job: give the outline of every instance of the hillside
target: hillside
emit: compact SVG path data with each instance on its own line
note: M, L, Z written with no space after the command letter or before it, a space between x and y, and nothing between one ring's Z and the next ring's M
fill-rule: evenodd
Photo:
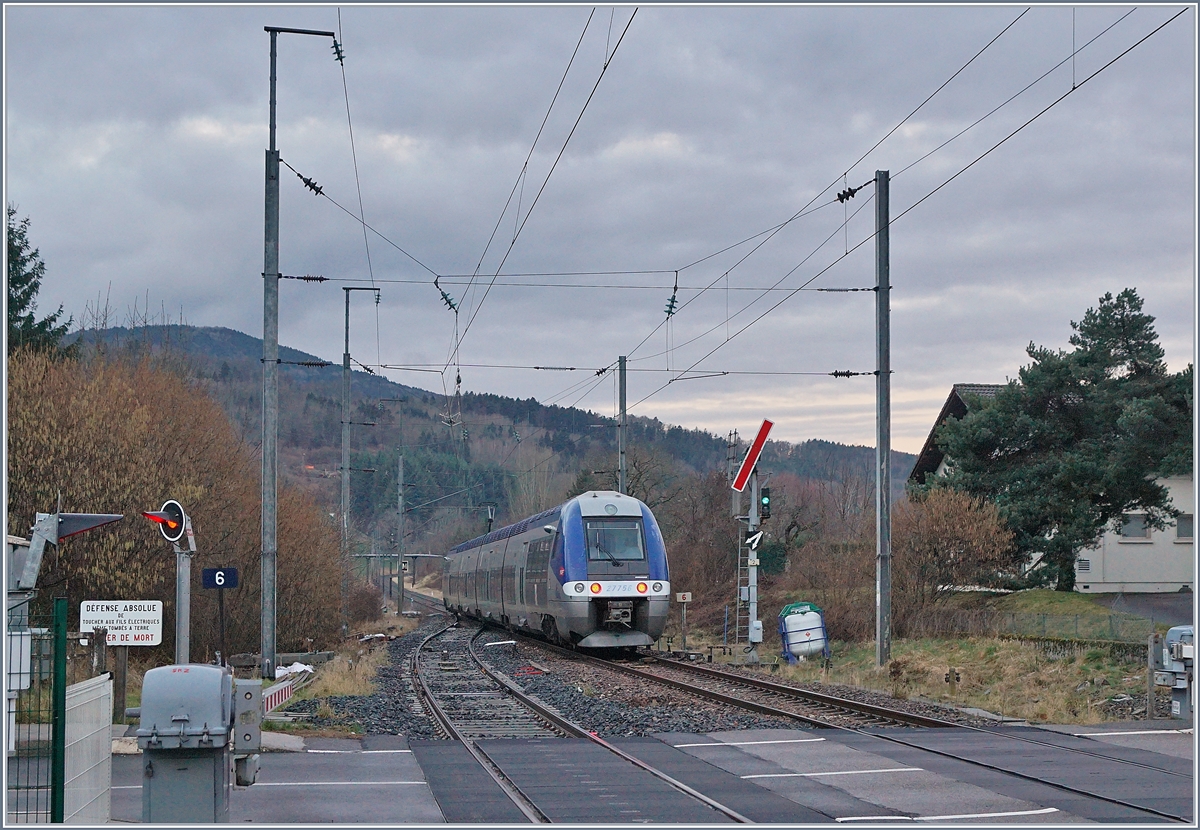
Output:
M616 465L616 430L589 428L608 419L588 411L485 393L464 393L459 401L357 369L352 372L352 520L363 544L394 545L399 455L405 456L405 495L409 526L405 538L419 539L451 526L480 525L487 503L495 504L498 522L513 520L563 496L574 483L606 486ZM260 441L262 340L231 329L172 325L90 330L81 335L87 346L115 353L153 354L174 362L219 401L244 440L254 446ZM341 366L295 365L321 362L320 357L280 345L280 476L305 486L333 511L337 511L341 432ZM628 429L631 475L641 475L646 488L667 488L672 477L723 469L726 453L724 436L665 424L656 419L632 416ZM768 442L759 469L775 474L789 473L803 479L874 478L874 448L814 440L801 443ZM899 495L916 456L893 452L894 497Z

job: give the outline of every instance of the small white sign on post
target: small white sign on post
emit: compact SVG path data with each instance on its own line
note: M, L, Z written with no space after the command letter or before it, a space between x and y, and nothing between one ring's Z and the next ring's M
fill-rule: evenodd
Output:
M120 600L116 601L83 601L80 606L80 633L90 632L98 628L107 628L107 645L132 646L154 646L162 644L163 603L159 600Z
M692 592L680 592L676 594L676 601L679 603L689 603L692 599Z

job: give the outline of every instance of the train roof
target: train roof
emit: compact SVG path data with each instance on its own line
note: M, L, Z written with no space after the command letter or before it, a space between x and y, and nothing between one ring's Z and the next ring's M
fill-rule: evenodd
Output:
M635 498L622 495L613 491L590 491L579 495L555 507L526 518L520 521L469 540L451 549L450 553L459 553L483 545L506 539L525 532L533 527L558 519L564 507L572 501L579 501L586 505L585 498L614 497L618 499L629 499L635 506L632 512L627 509L619 509L617 514L609 513L607 515L641 515L641 502ZM586 515L605 515L597 511L583 510Z
M451 549L450 553L457 553L519 534L538 524L557 519L561 512L563 504L526 518L514 524L506 526L465 542Z

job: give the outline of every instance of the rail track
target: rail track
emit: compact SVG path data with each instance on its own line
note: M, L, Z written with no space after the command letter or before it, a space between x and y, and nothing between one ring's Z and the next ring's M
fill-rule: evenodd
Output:
M1081 795L1163 818L1190 823L1193 818L1112 797L1099 791L1076 788L1040 776L959 754L933 748L905 739L905 730L876 728L902 726L974 731L1102 760L1118 767L1136 767L1171 776L1189 777L1181 773L1131 760L1010 732L1002 728L988 729L896 710L733 673L683 660L655 657L651 663L636 667L624 662L595 657L530 639L528 643L560 655L687 691L697 695L764 714L789 717L816 727L843 729L1041 784L1076 795Z
M478 746L477 741L500 738L537 738L570 736L591 741L736 822L750 823L745 816L630 755L563 717L522 692L517 685L491 671L480 659L474 643L486 629L482 627L461 626L455 621L428 636L413 653L411 666L414 677L430 711L448 737L460 741L525 816L533 823L549 823L545 813Z
M1116 768L1138 767L1171 776L1181 776L1179 772L1078 747L1068 746L1001 728L984 728L821 693L682 660L655 656L652 661L635 665L628 661L601 658L517 635L521 642L568 659L581 661L602 671L614 671L639 678L649 683L671 687L727 705L758 713L791 719L819 729L841 729L860 733L874 738L1049 786L1058 790L1102 801L1162 818L1190 823L1193 819L1109 796L1100 791L1082 789L976 758L932 748L907 739L913 727L972 731L1051 748L1064 753L1100 759ZM501 678L518 693L520 688Z

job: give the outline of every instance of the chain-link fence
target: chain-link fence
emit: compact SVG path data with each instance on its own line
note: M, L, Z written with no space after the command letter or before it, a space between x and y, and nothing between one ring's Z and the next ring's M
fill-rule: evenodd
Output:
M9 609L6 639L7 767L6 823L62 822L64 818L64 800L66 725L66 661L67 603L66 598L55 598L52 615L29 615L27 603Z

